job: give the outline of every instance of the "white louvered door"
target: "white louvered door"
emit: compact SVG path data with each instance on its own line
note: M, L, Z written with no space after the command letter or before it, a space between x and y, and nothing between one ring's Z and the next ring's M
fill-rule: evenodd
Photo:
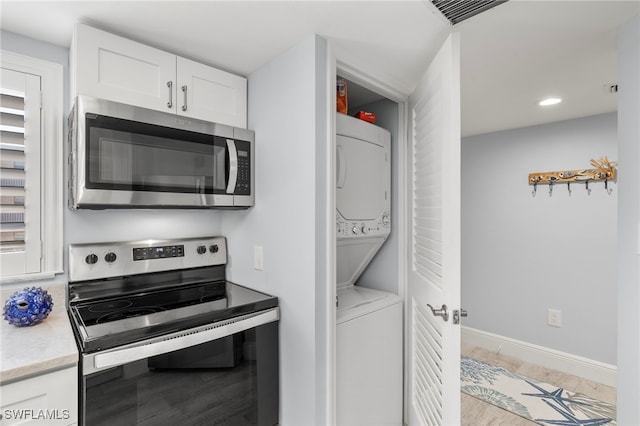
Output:
M408 237L406 317L406 365L407 372L406 424L411 425L454 425L460 422L460 326L453 324L453 310L460 309L460 106L459 83L459 42L457 34L452 34L447 39L425 73L410 100L410 130L408 168ZM438 310L446 305L448 319L434 315L429 305Z

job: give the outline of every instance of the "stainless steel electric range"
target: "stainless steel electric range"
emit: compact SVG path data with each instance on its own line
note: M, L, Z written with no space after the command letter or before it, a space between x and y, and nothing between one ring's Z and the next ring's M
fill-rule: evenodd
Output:
M227 281L225 271L227 259L226 240L222 237L70 245L69 250L69 312L80 351L79 400L81 424L89 426L102 425L188 425L247 424L270 425L278 424L279 400L278 327L279 311L277 298Z

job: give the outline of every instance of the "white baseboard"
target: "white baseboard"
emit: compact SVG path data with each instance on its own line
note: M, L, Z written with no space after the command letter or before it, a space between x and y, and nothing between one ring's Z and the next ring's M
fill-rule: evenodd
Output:
M515 357L527 362L540 365L546 368L557 370L609 386L615 387L617 370L616 366L608 364L560 351L499 335L463 326L461 330L461 338L462 342L506 355Z

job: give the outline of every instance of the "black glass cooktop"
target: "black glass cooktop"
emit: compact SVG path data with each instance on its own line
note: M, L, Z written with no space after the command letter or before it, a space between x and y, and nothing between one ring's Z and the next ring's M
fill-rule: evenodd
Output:
M150 314L214 301L227 301L226 282L219 282L171 289L144 294L116 297L102 301L98 301L77 305L75 308L84 325L91 326Z
M269 309L279 306L277 298L227 281L177 283L170 286L165 285L168 276L163 273L153 275L153 281L163 283L161 289L150 285L149 289L141 289L141 282L135 282L135 292L131 292L125 277L117 282L108 281L103 282L95 281L84 283L91 288L87 290L82 288L83 283L74 283L72 294L100 294L100 297L80 298L69 303L70 314L79 345L84 353L116 347L150 338ZM108 289L111 296L105 294L101 286ZM118 288L118 292L112 292L112 288Z

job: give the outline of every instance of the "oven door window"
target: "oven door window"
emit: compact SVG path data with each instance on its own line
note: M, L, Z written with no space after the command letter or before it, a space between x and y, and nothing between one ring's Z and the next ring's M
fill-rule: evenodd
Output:
M86 118L88 154L86 158L87 180L86 186L90 189L216 194L225 193L228 176L228 166L226 140L220 137L108 117Z
M220 339L165 354L136 361L83 377L83 424L87 426L114 425L178 425L182 426L227 424L232 425L273 425L278 423L278 325L274 322Z

